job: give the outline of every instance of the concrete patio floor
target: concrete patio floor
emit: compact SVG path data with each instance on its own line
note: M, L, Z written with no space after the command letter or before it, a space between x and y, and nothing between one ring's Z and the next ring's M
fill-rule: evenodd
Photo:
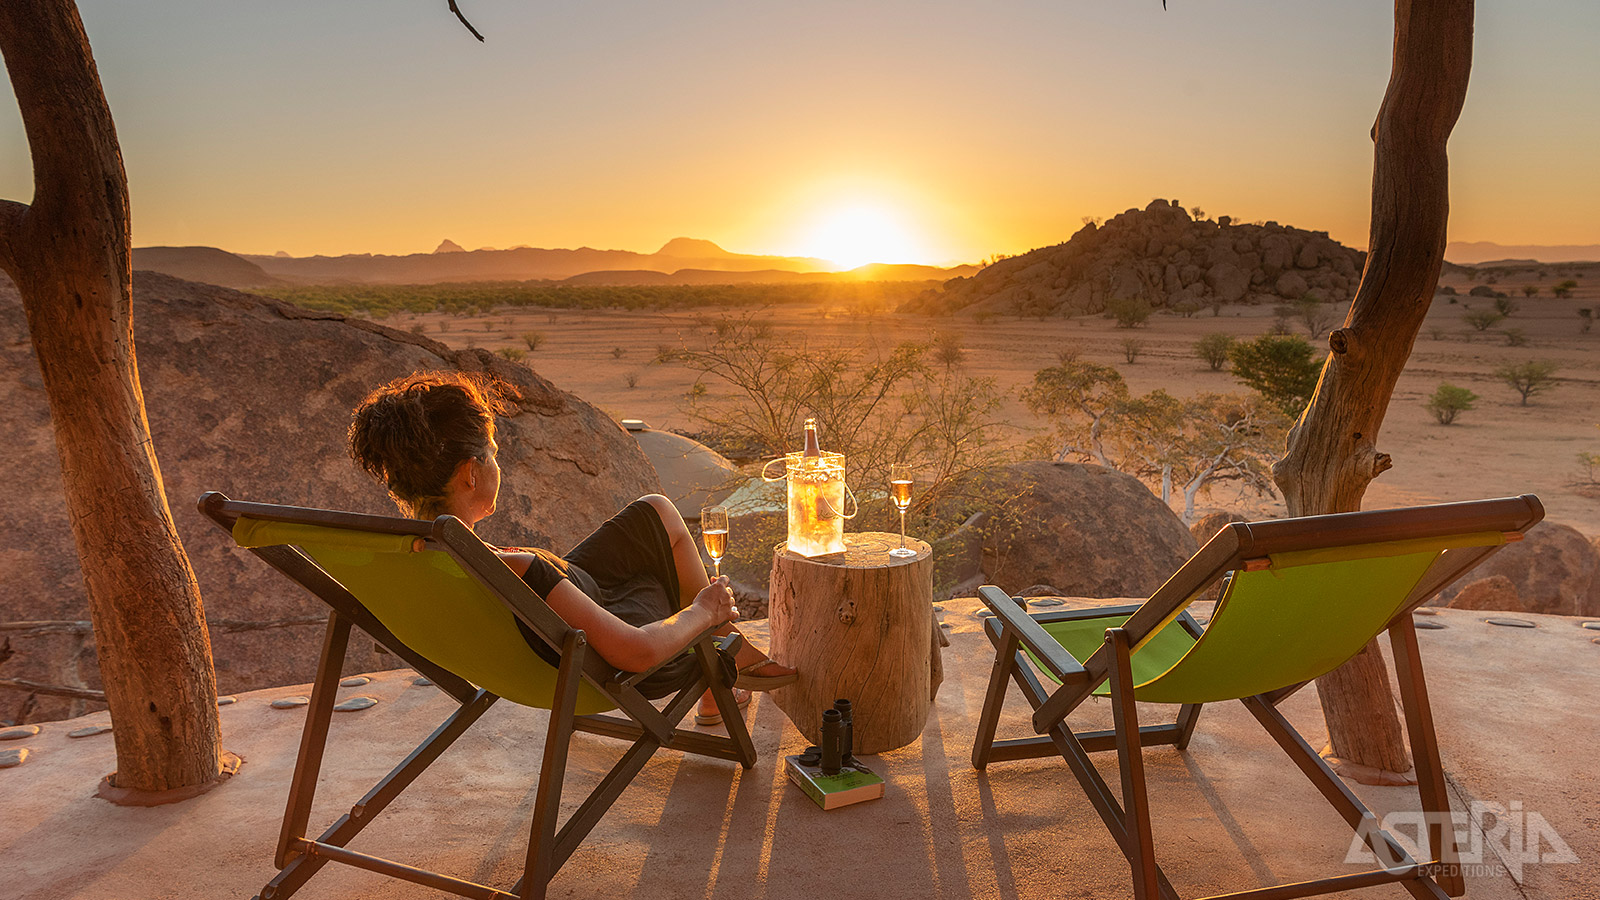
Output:
M665 751L657 754L552 882L551 897L662 898L1107 898L1132 896L1124 859L1063 763L1044 760L993 764L985 774L970 768L970 742L993 656L970 599L942 604L952 643L944 652L945 683L919 743L867 760L890 781L884 799L825 813L785 780L780 759L805 743L774 704L758 696L750 715L760 761L753 770ZM200 798L158 808L120 808L93 796L98 780L115 766L110 734L69 740L68 730L106 720L105 713L49 724L32 739L0 745L31 749L26 763L0 773L0 899L249 898L274 874L271 857L305 710L268 708L274 698L309 692L298 685L241 695L221 712L225 748L245 758L242 773ZM1525 862L1529 849L1491 832L1469 875L1467 896L1484 900L1600 898L1600 796L1595 781L1600 715L1595 702L1600 649L1576 619L1530 615L1534 630L1484 624L1494 614L1440 609L1433 619L1447 627L1419 632L1454 804L1461 811L1474 800L1519 806L1528 821L1536 812L1576 855L1578 863ZM1345 862L1351 839L1342 822L1240 705L1207 706L1187 753L1157 747L1145 752L1159 862L1184 897L1355 872L1372 864ZM546 715L502 701L352 843L352 848L508 889L523 862ZM335 715L312 831L340 814L443 719L452 704L444 694L397 670L339 695L378 698L371 709ZM430 890L331 864L296 896L307 898L442 898ZM622 743L579 734L571 755L565 811L570 812L621 751ZM1316 697L1306 689L1281 707L1314 747L1326 742ZM1351 786L1379 814L1420 808L1414 788ZM1026 702L1013 690L1001 736L1026 734ZM1073 721L1080 727L1110 727L1109 707L1097 701ZM1391 885L1349 896L1406 897ZM1101 772L1115 786L1115 759L1100 757ZM746 631L765 647L764 621ZM1147 723L1164 708L1141 707Z

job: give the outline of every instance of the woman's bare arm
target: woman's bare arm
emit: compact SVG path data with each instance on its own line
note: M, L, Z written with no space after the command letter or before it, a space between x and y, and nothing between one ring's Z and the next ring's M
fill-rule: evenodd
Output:
M569 580L563 578L545 599L547 604L570 625L585 632L590 645L612 666L630 672L644 671L680 653L699 633L736 617L726 577L707 586L697 595L692 603L669 618L640 627L629 624L601 606ZM507 553L501 557L520 576L533 561L529 554Z

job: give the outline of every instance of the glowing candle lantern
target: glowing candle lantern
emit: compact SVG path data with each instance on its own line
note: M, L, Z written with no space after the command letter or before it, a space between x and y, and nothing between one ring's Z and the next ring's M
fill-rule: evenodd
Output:
M844 552L843 522L856 514L844 515L847 494L855 500L844 479L844 454L820 451L815 418L805 421L805 449L787 454L780 460L785 463L788 501L788 528L787 549L800 555L811 557ZM779 480L769 476L767 481ZM780 461L775 459L767 467Z

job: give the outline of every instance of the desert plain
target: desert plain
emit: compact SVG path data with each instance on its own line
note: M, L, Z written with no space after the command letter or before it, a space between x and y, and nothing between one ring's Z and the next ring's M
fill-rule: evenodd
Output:
M1600 484L1577 457L1600 452L1600 329L1583 332L1579 310L1600 307L1600 265L1568 263L1470 271L1448 266L1436 294L1388 410L1377 449L1392 455L1395 466L1374 481L1366 494L1366 509L1532 493L1542 498L1549 520L1570 525L1592 538L1600 537ZM524 348L523 332L539 332L545 340L522 360L553 383L599 406L615 418L640 418L655 428L693 433L701 429L683 401L699 374L677 363L655 361L661 347L695 346L707 336L707 321L722 316L758 315L781 336L805 336L814 352L862 353L904 341L928 341L940 333L955 333L963 350L961 363L970 375L996 377L1005 399L1001 414L1012 426L1006 438L1017 443L1048 427L1023 405L1017 392L1065 351L1118 369L1136 394L1162 388L1180 397L1202 392L1249 392L1229 371L1212 371L1192 349L1202 335L1220 331L1245 340L1272 332L1278 317L1272 304L1231 304L1185 317L1160 309L1141 326L1127 330L1105 317L1050 318L937 316L814 304L752 308L650 311L505 307L483 315L399 314L383 324L418 331L454 347ZM1226 483L1200 500L1199 510L1232 510L1251 516L1285 514L1281 498L1239 491ZM1522 397L1494 374L1499 367L1536 360L1556 364L1553 386L1522 404ZM1448 426L1438 424L1423 404L1442 381L1469 389L1480 398ZM1494 299L1469 294L1489 278L1519 306L1511 317L1480 332L1463 318L1471 312L1494 309ZM1551 287L1569 276L1579 285L1566 298L1553 297ZM1133 364L1126 361L1124 343L1131 338L1142 345ZM1324 304L1337 328L1348 304ZM1310 337L1298 319L1289 321L1295 333ZM1311 342L1326 353L1324 334Z

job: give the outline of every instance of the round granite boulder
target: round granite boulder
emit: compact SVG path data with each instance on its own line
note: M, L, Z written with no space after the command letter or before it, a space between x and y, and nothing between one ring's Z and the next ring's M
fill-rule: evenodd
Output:
M982 527L981 568L986 581L1014 594L1035 585L1049 585L1062 595L1096 598L1148 596L1197 550L1197 543L1179 517L1135 477L1095 465L1030 461L980 472L965 495L980 497L991 509Z
M1508 581L1521 607L1471 607L1476 608L1514 609L1527 612L1571 616L1600 616L1600 550L1577 530L1567 525L1545 521L1531 528L1522 541L1507 545L1468 575L1471 581L1442 593L1441 598L1446 605L1454 606L1458 595L1474 588L1477 581L1500 575Z

